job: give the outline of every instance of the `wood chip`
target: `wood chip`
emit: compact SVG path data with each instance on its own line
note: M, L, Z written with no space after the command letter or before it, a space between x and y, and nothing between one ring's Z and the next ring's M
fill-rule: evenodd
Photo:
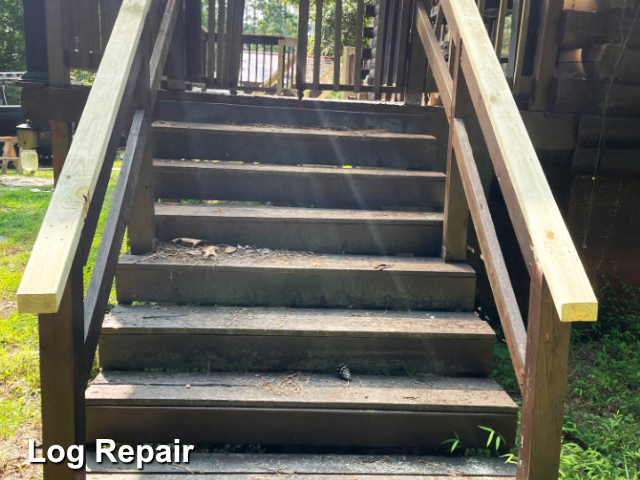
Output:
M393 264L386 264L382 263L375 266L374 267L375 270L383 270L389 268L393 266Z
M225 248L224 253L230 254L235 252L237 251L237 247L229 246Z
M173 239L172 242L173 244L182 245L190 247L196 247L204 243L204 240L200 239L196 239L184 237L178 237L180 238Z
M213 258L217 257L219 250L220 249L216 246L209 246L203 249L203 253L205 258L209 258L213 257Z

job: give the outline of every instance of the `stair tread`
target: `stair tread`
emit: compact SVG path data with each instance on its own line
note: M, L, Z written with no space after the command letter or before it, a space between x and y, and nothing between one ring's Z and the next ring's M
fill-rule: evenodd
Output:
M355 371L349 384L337 378L334 374L298 373L275 374L271 373L254 374L246 373L205 373L129 372L107 371L98 375L86 392L86 406L153 406L249 408L283 408L400 411L473 412L515 414L517 406L505 391L492 378L460 378L423 375L409 377L377 376L372 375L360 376Z
M282 137L295 136L303 136L309 138L325 137L329 136L333 138L360 138L364 141L377 140L402 140L431 141L436 142L436 137L430 135L398 133L375 130L336 130L321 128L301 128L289 126L277 125L243 125L165 121L157 121L153 123L153 128L158 131L169 130L204 131L214 132L218 134L226 134L261 135L268 134Z
M201 162L203 161L168 159L154 159L153 164L156 169L164 168L179 169L209 169L258 173L271 174L275 173L299 176L306 175L330 175L353 176L369 176L389 178L394 177L404 177L411 178L420 177L443 181L447 178L445 173L421 170L404 170L388 168L346 168L334 166L312 166L284 165L215 161Z
M446 263L441 258L431 257L403 257L368 255L344 255L268 250L262 255L258 249L256 253L246 254L235 252L231 254L220 254L214 259L203 259L204 248L187 249L187 256L176 256L171 249L141 256L128 254L123 255L120 259L120 266L133 266L141 264L170 267L180 265L195 268L199 267L216 269L270 269L282 271L292 270L322 273L326 271L350 271L369 274L391 273L409 275L413 274L469 278L475 278L475 272L469 265L461 263ZM189 257L188 251L194 252L194 256Z
M130 333L153 333L269 335L383 337L424 338L452 337L468 339L494 338L495 334L489 325L471 312L380 312L361 310L294 309L276 308L197 307L124 306L118 305L105 318L102 331L103 335Z
M258 221L281 220L293 220L297 222L313 223L324 222L359 223L366 221L380 223L401 223L440 224L443 220L443 214L436 212L413 212L343 209L329 209L294 207L252 206L237 205L195 204L182 204L160 203L155 206L155 215L167 216L220 217L224 218L251 219Z
M96 474L129 474L147 478L152 475L165 474L173 474L179 479L189 472L190 476L211 475L213 479L220 475L230 479L281 478L284 474L288 478L324 478L328 475L346 475L355 479L374 478L380 480L386 480L400 475L404 478L412 479L416 476L423 480L431 480L424 475L435 475L437 479L445 475L460 479L471 478L482 480L515 478L515 465L505 464L504 460L497 458L400 455L316 454L256 454L234 453L191 453L187 472L180 465L155 462L145 464L143 471L138 470L135 464L111 464L108 459L98 464L94 452L88 451L87 456L88 478L105 478Z

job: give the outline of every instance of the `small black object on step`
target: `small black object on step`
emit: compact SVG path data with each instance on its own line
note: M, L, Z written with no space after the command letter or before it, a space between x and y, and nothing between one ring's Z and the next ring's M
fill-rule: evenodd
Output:
M341 379L345 381L350 381L351 379L351 373L347 365L343 363L338 363L336 367L336 375Z

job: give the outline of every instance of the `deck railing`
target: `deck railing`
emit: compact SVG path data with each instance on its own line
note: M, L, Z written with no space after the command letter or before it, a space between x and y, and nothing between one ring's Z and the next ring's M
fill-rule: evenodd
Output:
M428 58L429 71L436 83L449 123L443 256L446 261L460 261L466 258L467 236L467 219L470 211L516 374L523 394L518 479L557 479L561 441L571 322L597 320L597 301L551 191L488 35L481 15L473 0L442 0L431 5L431 17L424 4L418 3L416 11L416 40L420 41ZM507 207L524 258L531 275L528 326L525 330L491 217L467 130L470 120L477 120ZM449 44L446 59L442 49L446 35Z
M95 355L98 340L127 224L131 249L145 252L153 249L153 199L149 185L151 158L147 143L161 73L168 55L173 31L181 2L177 0L124 0L71 145L17 294L20 312L39 314L43 447L81 445L85 443L84 393ZM129 132L121 170L90 281L84 295L83 272L95 233L117 149L125 127ZM63 463L46 462L43 475L47 480L81 478L85 473L71 470Z

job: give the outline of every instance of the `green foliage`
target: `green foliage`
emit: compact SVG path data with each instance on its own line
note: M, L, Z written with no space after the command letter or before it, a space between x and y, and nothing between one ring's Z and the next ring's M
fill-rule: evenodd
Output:
M298 29L298 12L297 5L292 5L291 1L281 0L246 0L245 7L244 24L243 29L244 33L250 33L279 36L296 36Z
M77 82L84 85L92 86L95 80L96 74L97 73L89 71L81 70L71 70L70 75L74 77Z
M460 445L460 439L457 433L455 432L454 431L455 438L451 438L443 441L440 443L444 445L450 444L450 453L454 453L456 450Z
M22 71L26 69L24 34L24 24L22 0L3 0L0 4L0 71Z

